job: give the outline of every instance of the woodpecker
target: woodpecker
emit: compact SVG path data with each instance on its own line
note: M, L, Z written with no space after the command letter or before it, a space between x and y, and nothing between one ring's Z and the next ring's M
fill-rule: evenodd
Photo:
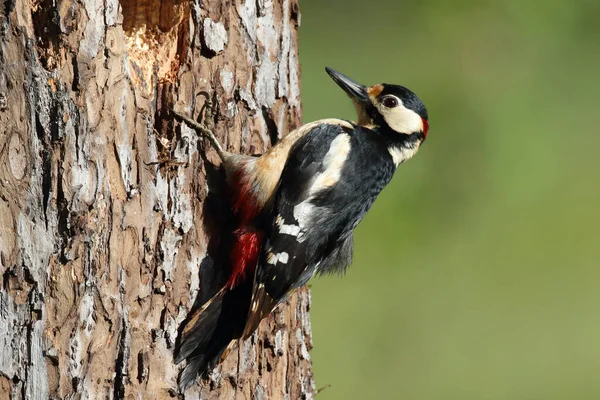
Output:
M389 182L398 166L414 156L427 136L429 127L426 107L414 93L405 87L391 84L379 84L367 87L327 67L326 72L351 98L357 113L357 122L338 119L326 119L303 125L286 136L262 156L254 157L226 152L210 130L177 113L178 117L197 130L210 141L220 157L228 183L233 211L238 221L229 261L230 275L224 287L211 299L189 317L182 332L175 362L188 361L179 379L182 390L220 361L225 351L235 339L249 337L265 317L294 290L304 285L316 274L344 273L353 259L353 232L381 191Z

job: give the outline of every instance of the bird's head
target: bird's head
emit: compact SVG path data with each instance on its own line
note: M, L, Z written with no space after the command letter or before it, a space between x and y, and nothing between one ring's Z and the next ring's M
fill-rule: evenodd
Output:
M346 76L330 68L325 69L331 77L353 100L358 116L358 125L374 128L388 128L394 132L401 134L422 136L422 141L426 138L429 126L427 109L420 99L410 90L400 85L384 84L378 84L368 87L360 84Z

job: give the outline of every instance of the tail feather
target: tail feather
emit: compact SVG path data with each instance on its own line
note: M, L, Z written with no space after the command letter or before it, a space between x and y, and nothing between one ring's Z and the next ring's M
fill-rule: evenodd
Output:
M184 368L179 377L179 388L181 392L185 392L185 391L196 379L201 368L206 364L204 355L198 355L189 359L187 364Z
M194 352L203 353L210 344L212 338L218 325L218 321L221 314L225 292L225 288L223 288L200 308L189 317L181 334L180 344L175 359L175 363L179 363L190 356Z
M264 284L258 284L253 291L251 302L252 306L249 311L242 337L246 339L254 333L263 319L270 314L277 304L277 302L267 293Z
M192 384L199 375L204 376L220 362L232 341L241 337L246 320L250 300L252 281L248 279L233 289L226 287L221 290L188 318L184 325L176 351L175 358L177 364L187 359L187 363L179 377L179 388L183 391Z

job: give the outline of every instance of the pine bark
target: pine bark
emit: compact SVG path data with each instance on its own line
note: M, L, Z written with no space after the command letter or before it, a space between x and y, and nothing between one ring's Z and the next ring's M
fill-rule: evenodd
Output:
M191 129L173 122L170 106L197 119L208 95L216 102L215 132L230 151L259 154L301 121L297 35L299 16L297 0L237 0L233 1L127 0L5 0L0 16L0 398L25 399L68 398L118 398L293 399L313 397L314 390L309 353L311 346L308 289L302 289L265 321L256 334L236 347L208 379L179 394L176 379L182 365L173 365L173 350L181 323L189 311L216 292L224 280L224 238L230 224L229 209L215 155Z

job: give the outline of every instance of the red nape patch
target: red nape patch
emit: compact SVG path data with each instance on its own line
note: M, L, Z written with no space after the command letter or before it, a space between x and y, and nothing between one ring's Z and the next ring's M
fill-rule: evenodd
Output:
M423 133L424 139L426 139L429 128L429 124L428 121L422 118L423 128Z
M232 206L234 214L239 218L242 224L248 223L256 217L260 210L257 206L254 197L251 193L251 185L243 179L243 168L235 172L234 179L234 185L231 185L232 189Z
M234 231L234 241L230 255L231 275L226 285L231 289L248 275L252 276L255 269L262 243L263 233L250 228L241 228Z

